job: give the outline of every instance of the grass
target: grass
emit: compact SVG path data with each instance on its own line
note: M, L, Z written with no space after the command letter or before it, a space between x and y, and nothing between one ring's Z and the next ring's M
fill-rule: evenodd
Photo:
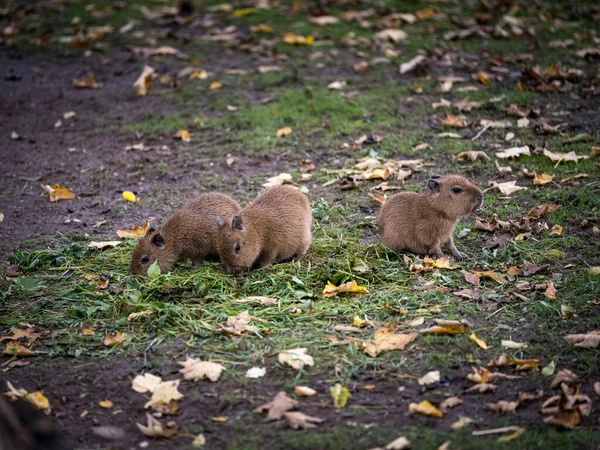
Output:
M585 63L563 49L532 48L530 40L471 39L447 42L440 36L457 26L442 17L403 26L410 38L396 47L399 54L359 75L352 70L353 62L385 54L378 46L346 47L346 37L370 38L374 31L346 21L325 29L309 23L307 13L277 15L285 2L271 10L259 10L241 19L228 12L214 12L220 26L234 25L245 31L261 23L272 24L276 38L287 32L315 36L323 45L296 48L278 41L274 52L290 56L282 71L260 74L254 69L264 61L251 59L246 75L228 75L212 57L223 48L193 39L181 49L192 55L203 55L214 76L206 80L184 80L179 90L151 89L165 107L136 114L119 130L129 137L140 131L146 141L160 140L186 128L194 135L190 144L173 141L173 156L153 157L133 167L158 186L138 204L121 208L116 215L126 217L137 209L182 204L195 188L225 190L249 201L267 177L283 170L300 179L299 161L310 157L318 167L308 184L314 214L314 242L308 254L297 261L278 264L239 278L226 275L216 263L205 263L193 271L189 262L180 263L172 272L152 279L136 279L126 273L134 241L124 241L119 247L102 251L88 248L89 235L25 243L10 259L20 270L19 276L2 281L0 326L4 331L27 322L48 333L37 348L58 360L84 356L110 358L143 353L156 367L169 373L174 361L187 354L226 362L228 369L217 394L220 402L240 416L228 429L233 437L227 449L262 448L263 438L256 430L275 436L272 448L367 448L384 445L403 432L417 448L433 449L450 440L452 448L588 448L596 436L586 428L564 434L541 424L536 412L494 419L497 426L526 422L526 432L514 442L498 443L495 436L472 438L471 429L454 432L428 418L409 416L403 402L428 399L437 403L452 392L461 396L465 374L506 352L510 358L539 358L541 368L554 360L558 368L570 368L586 382L596 380L600 365L595 349L577 349L564 342L563 335L597 329L600 277L589 275L587 267L597 265L600 243L592 228L579 228L571 219L599 220L600 188L595 159L558 165L539 155L501 162L514 170L503 178L496 173L492 158L497 149L526 144L587 155L598 138L569 144L563 140L592 126L564 118L571 126L566 134L540 135L532 129L489 130L474 142L480 119L517 121L502 110L510 104L539 108L543 117L552 117L549 102L571 111L588 98L518 89L511 76L486 86L472 80L478 91L439 93L438 73L398 75L397 66L422 50L463 51L500 57L528 51L545 67L556 61L577 68ZM455 270L433 270L414 275L408 268L418 258L392 252L379 245L374 219L378 208L368 195L381 180L365 181L358 190L340 191L337 186L358 158L368 155L386 160L422 158L426 162L408 182L386 181L404 190L419 191L426 177L435 173L461 173L485 188L488 182L514 179L528 188L507 198L494 189L486 192L483 216L516 221L542 202L557 202L562 208L542 218L549 226L562 225L563 234L549 237L548 230L492 250L484 246L494 235L476 228L472 217L458 225L473 230L456 245L471 256ZM244 369L265 364L275 374L273 387L290 390L298 384L384 385L399 404L382 415L383 403L355 401L335 417L337 426L325 424L317 431L292 431L273 424L257 424L246 405L256 401ZM414 332L413 319L469 319L473 331L491 347L482 350L468 336L420 336L408 350L387 352L374 359L364 353L362 345L380 325L395 324L401 332ZM94 10L110 12L106 19L92 16L81 1L67 4L64 11L48 16L65 35L71 35L73 15L88 24L120 26L141 15L133 3L111 14L108 2L98 1ZM502 272L525 263L549 264L549 271L528 277L508 275L506 284L484 279L478 287L466 283L460 269ZM463 113L470 123L466 129L449 130L439 125L447 113L459 113L456 108L434 110L431 104L439 99L485 101L484 107ZM275 361L279 350L307 346L316 366L295 372ZM247 309L257 330L235 339L219 331L221 323ZM368 288L368 294L323 298L322 291L328 280L337 285L352 280ZM454 377L445 388L420 392L414 380L431 369ZM473 18L472 7L437 1L435 8L460 20ZM550 22L540 25L540 40L572 38L572 25L553 32ZM525 168L554 175L554 183L537 187L521 172ZM519 292L518 281L541 285L552 281L558 289L557 300L546 297L543 287ZM492 159L467 163L451 157L467 150L484 150ZM518 386L533 390L550 384L540 373L528 373ZM373 3L376 8L394 7L413 13L423 5L380 0ZM230 153L239 160L230 172L221 173L211 165ZM125 332L127 344L110 348L101 343L105 334ZM383 136L381 143L354 148L352 143L364 133ZM109 185L111 169L102 167L92 174L100 190ZM274 307L235 301L252 295L276 298ZM356 333L336 331L335 326L351 326L357 319L371 322ZM169 183L185 172L198 179L172 190ZM475 69L454 68L466 76L490 68L485 57ZM501 348L502 339L528 343L526 350ZM479 291L474 300L456 296L453 292L468 288ZM500 398L514 397L519 387L505 383ZM349 81L342 92L326 89L331 80ZM190 425L185 431L196 434L209 428L210 423ZM583 172L589 176L564 184L560 180ZM113 35L105 43L107 52L121 41ZM294 131L286 137L276 137L277 130L289 126ZM460 140L439 137L445 131L458 132ZM330 407L329 399L320 398L312 407ZM176 45L169 37L159 36L157 44ZM207 88L216 79L224 85L214 92ZM467 401L470 407L482 408L480 398ZM507 130L516 133L515 141L504 142ZM250 35L248 43L258 44L262 36ZM83 328L95 329L95 335L81 336ZM566 305L574 311L568 318L560 310ZM594 27L590 21L582 19L581 29ZM168 67L171 72L184 64L179 60ZM429 143L430 149L413 150L420 143ZM189 399L200 402L205 399L197 393ZM338 16L342 11L333 7L327 12ZM434 282L434 289L422 289L427 282ZM109 281L105 289L92 282ZM309 56L318 51L324 55L313 60ZM425 93L414 93L416 83ZM342 49L342 57L329 52ZM409 390L403 398L399 386ZM355 90L358 96L341 96Z

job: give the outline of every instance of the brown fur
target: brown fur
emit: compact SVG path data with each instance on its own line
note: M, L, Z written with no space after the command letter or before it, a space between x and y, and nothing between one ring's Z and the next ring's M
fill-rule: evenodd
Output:
M198 196L168 218L166 222L156 229L150 229L144 237L140 239L133 251L130 269L130 274L145 275L152 262L157 261L162 273L168 272L176 262L190 258L195 265L206 259L218 260L218 253L216 245L217 226L216 221L217 217L230 219L241 210L240 205L228 196L220 193L208 193Z
M306 253L312 241L311 227L312 223L312 213L308 198L298 190L289 186L276 186L265 191L231 220L220 222L217 238L217 248L225 271L234 274L256 269ZM239 243L239 251L234 251Z
M378 225L383 245L395 251L408 251L416 254L442 256L442 246L447 244L453 256L461 259L467 256L463 253L459 252L454 245L452 234L460 217L465 216L479 209L483 203L483 194L480 189L464 177L457 175L447 175L443 176L433 176L428 183L428 188L424 193L403 192L392 196L383 205L378 220ZM462 188L462 193L453 193L454 188Z

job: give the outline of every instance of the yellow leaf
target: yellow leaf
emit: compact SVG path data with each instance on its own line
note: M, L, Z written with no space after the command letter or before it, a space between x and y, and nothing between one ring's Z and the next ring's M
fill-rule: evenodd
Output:
M126 334L118 332L114 333L111 333L107 334L103 340L103 344L109 347L112 347L121 344L125 342L127 338Z
M157 76L154 69L149 66L145 66L142 72L136 81L135 81L133 86L137 89L139 96L145 96L148 92L153 81Z
M210 419L214 422L220 423L224 423L228 421L228 417L226 416L216 416L218 417L213 417Z
M342 387L338 382L336 385L330 388L330 392L333 398L335 408L343 408L346 404L349 398L351 398L351 394L346 387Z
M247 8L243 9L238 9L233 11L233 14L237 17L244 17L248 15L252 14L256 11L255 8Z
M95 335L95 331L93 329L89 328L83 328L80 334L83 336L94 335Z
M378 329L374 334L373 340L364 343L364 352L373 357L376 357L380 352L391 350L403 350L406 345L414 341L417 336L417 333L412 333L406 334L396 333L396 326L394 324Z
M509 435L499 437L496 442L509 442L514 440L521 436L525 431L525 429L523 428L518 428L515 432Z
M487 85L491 83L491 81L488 77L487 74L482 71L479 71L477 75L478 79L482 84L486 84Z
M67 200L74 199L75 195L71 192L69 188L64 187L57 184L51 185L42 185L42 189L49 194L49 198L50 202L55 202L61 200Z
M534 171L534 177L533 184L536 185L543 185L549 183L553 181L554 176L549 174L544 173L540 174Z
M360 317L356 315L354 316L353 325L357 327L361 327L369 322L369 320L367 319L360 319Z
M367 287L360 286L353 280L336 287L329 280L323 291L323 296L327 298L335 296L340 293L352 293L361 294L368 293Z
M380 168L374 169L371 171L364 174L363 173L363 178L368 180L371 179L381 179L385 180L390 177L393 173L391 169L388 167L384 169Z
M458 266L452 266L450 263L449 257L443 257L433 260L432 258L426 257L423 259L423 263L430 266L441 269L450 269L452 270L458 268Z
M430 416L439 418L443 418L443 413L428 401L425 400L418 404L414 403L410 403L409 408L409 413L416 413Z
M98 403L100 407L107 409L109 409L113 407L113 402L109 400L105 400L103 401L99 401Z
M468 322L464 320L456 321L457 320L452 320L434 319L437 325L420 331L421 334L432 334L441 335L445 334L449 335L465 333L470 330L470 326Z
M142 228L141 226L135 225L128 230L117 230L116 233L120 238L130 238L140 236L144 236L149 228L149 223L147 220L145 224Z
M271 33L273 32L273 28L272 27L265 24L259 24L261 25L252 26L250 30L256 33Z
M212 83L211 83L209 87L209 90L217 90L221 88L223 83L216 81Z
M123 191L122 195L124 199L128 201L129 202L135 202L137 201L136 197L134 193L130 191Z
M550 236L555 235L561 235L563 230L562 226L561 226L557 224L553 226L549 234Z
M482 340L476 337L475 333L471 333L470 338L472 340L478 344L482 349L487 350L488 348L487 344Z
M283 127L285 128L278 129L276 133L276 136L279 137L286 136L293 132L291 127Z
M201 69L196 69L189 75L189 79L198 79L203 80L208 78L208 74L205 70Z
M311 45L315 42L313 36L308 36L306 37L292 33L285 33L283 38L284 42L289 44L304 45Z
M22 344L16 341L9 341L6 346L5 351L4 349L4 354L12 356L31 356L36 355L34 351L30 349L28 345Z
M468 125L467 124L466 120L461 119L458 117L454 115L450 114L449 113L442 123L442 126L450 127L455 128L464 128Z
M185 142L190 142L191 140L191 135L188 130L179 130L175 135L175 137L180 139Z
M47 410L50 406L48 398L43 395L41 391L37 391L33 393L29 393L24 396L24 399L35 406L41 410Z

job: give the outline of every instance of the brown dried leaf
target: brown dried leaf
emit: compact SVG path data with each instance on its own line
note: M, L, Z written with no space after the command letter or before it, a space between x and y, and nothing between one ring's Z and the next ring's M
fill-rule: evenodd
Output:
M253 332L257 329L253 326L248 325L252 319L248 311L244 311L236 316L229 316L225 324L217 324L221 327L221 331L231 334L238 335L242 335L243 332L248 331Z
M465 320L461 320L459 321L453 320L435 319L436 325L432 327L419 331L420 334L451 335L457 334L466 333L470 331L470 324Z
M287 411L294 409L297 405L298 401L292 399L287 396L285 392L282 391L275 395L273 400L258 407L254 409L254 413L261 413L267 409L268 413L266 420L268 421L281 419Z
M393 323L392 325L382 327L375 332L374 335L373 340L364 343L364 352L373 357L375 357L383 351L396 350L403 350L406 345L414 341L417 335L416 333L402 334L396 332L396 327Z
M471 284L476 285L480 285L480 274L476 273L471 273L465 270L461 270L461 272L465 280L466 281Z
M596 348L600 343L600 331L596 330L589 332L585 334L573 334L564 336L564 340L576 347L583 348Z
M574 383L578 380L578 376L570 370L566 369L561 369L556 375L550 386L552 389L560 385L564 382L568 384Z
M466 120L460 118L454 115L450 114L448 114L444 120L441 125L446 127L457 128L464 128L468 125L467 124Z
M314 424L322 423L325 419L320 418L307 415L301 412L285 412L284 416L288 423L291 428L296 429L305 429L314 428L318 427Z
M485 403L486 408L494 411L506 413L506 412L510 412L514 413L519 405L519 401L507 401L501 400L495 403Z
M147 424L143 425L136 423L139 430L145 435L149 437L160 438L170 438L174 436L177 432L178 428L175 422L173 421L168 422L164 425L150 414L146 412L146 418Z
M462 399L458 398L460 397L453 396L448 398L441 402L440 406L440 410L445 414L447 410L463 403Z

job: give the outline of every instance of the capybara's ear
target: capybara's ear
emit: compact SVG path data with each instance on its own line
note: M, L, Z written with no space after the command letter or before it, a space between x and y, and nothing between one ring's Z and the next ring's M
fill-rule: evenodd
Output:
M156 234L152 239L153 244L158 247L160 247L164 246L164 239L162 235L158 234Z
M216 220L217 227L220 228L223 226L223 222L221 218L219 217L217 217Z
M146 235L148 235L156 231L155 228L152 227L147 230Z
M428 187L431 191L435 193L439 193L440 191L440 183L434 179L433 178L428 181Z
M243 222L241 216L234 216L232 220L232 228L235 229L242 231L244 230Z

